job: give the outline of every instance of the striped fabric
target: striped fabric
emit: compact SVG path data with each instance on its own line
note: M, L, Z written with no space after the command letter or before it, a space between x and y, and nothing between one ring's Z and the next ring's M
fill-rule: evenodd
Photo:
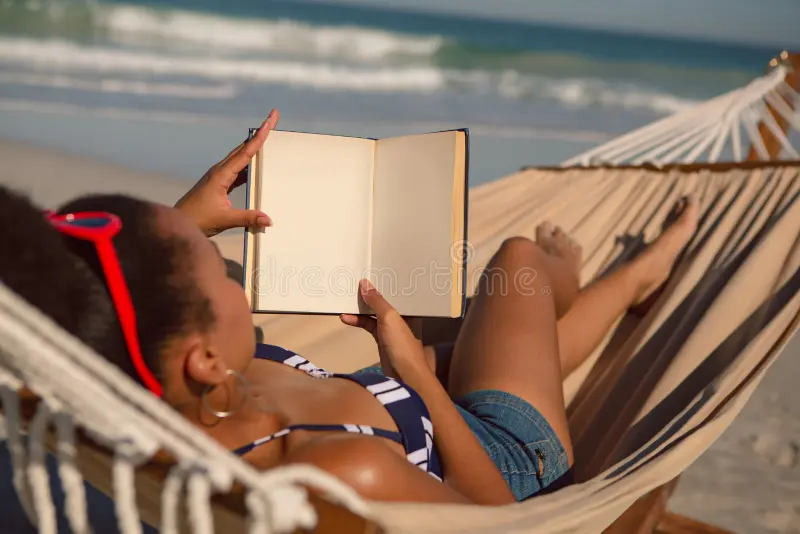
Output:
M304 358L284 348L272 345L258 344L255 357L284 364L303 371L315 378L340 378L354 381L368 390L387 410L394 420L399 432L390 431L365 425L348 424L336 425L293 425L255 441L234 451L237 455L244 455L259 446L287 435L295 430L316 431L339 431L357 434L373 435L394 441L404 446L408 461L438 480L442 480L441 468L436 451L433 445L433 426L424 402L414 390L392 378L387 378L378 373L361 373L357 375L335 374L317 367Z

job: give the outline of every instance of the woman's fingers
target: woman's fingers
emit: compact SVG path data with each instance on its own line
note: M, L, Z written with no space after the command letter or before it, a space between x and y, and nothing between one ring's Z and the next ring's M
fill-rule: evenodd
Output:
M377 332L377 322L375 318L367 316L361 316L346 314L340 316L341 321L345 324L363 329L370 333L371 335L376 336Z
M252 138L236 149L224 160L221 166L224 171L225 178L229 183L223 183L222 186L229 187L235 181L240 171L244 169L250 162L255 155L262 147L267 139L269 134L277 125L280 115L277 109L273 109L267 118Z

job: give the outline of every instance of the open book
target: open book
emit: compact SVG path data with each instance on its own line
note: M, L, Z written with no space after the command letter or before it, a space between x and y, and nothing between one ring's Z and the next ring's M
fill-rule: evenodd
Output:
M372 139L280 131L272 131L267 142L250 164L247 188L247 207L264 211L272 217L275 226L261 230L248 230L245 235L244 285L253 313L364 314L372 313L359 296L358 281L367 277L402 315L425 317L462 317L465 307L466 215L468 187L468 130L450 131L381 139Z

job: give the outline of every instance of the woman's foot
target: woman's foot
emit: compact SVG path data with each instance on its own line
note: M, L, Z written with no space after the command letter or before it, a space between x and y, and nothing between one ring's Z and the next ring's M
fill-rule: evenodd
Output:
M580 274L583 257L583 250L579 243L560 228L549 221L545 221L536 227L536 244L558 263L559 270L568 274L572 283L568 293L577 295L580 286Z
M688 198L683 198L676 207L677 217L654 242L649 245L640 255L631 262L630 267L635 280L636 295L632 305L636 306L644 302L667 280L678 256L695 232L697 228L699 213L697 202Z

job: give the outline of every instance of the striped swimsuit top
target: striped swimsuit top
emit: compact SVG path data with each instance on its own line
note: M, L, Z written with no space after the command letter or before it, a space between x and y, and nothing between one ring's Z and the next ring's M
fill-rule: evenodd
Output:
M433 445L433 428L428 411L421 397L411 388L394 379L386 377L379 373L361 372L356 375L332 373L317 367L302 357L284 348L272 345L257 344L255 358L281 363L305 372L310 376L320 379L340 378L349 380L357 383L369 391L387 410L398 428L398 432L354 424L330 425L314 425L296 424L259 439L234 451L235 454L244 455L259 446L299 430L312 431L337 431L376 436L394 441L403 446L408 461L438 480L442 481L442 473L436 450Z

